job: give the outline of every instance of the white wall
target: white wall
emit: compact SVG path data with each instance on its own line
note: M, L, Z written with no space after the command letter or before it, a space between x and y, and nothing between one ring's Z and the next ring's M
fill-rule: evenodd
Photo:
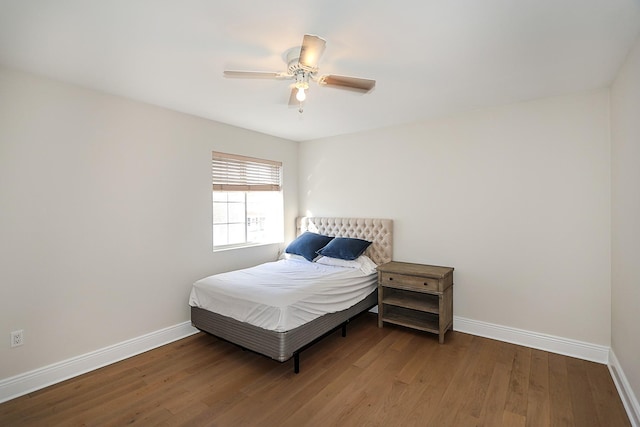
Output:
M440 120L428 121L369 132L300 143L300 213L320 215L383 217L395 219L394 260L455 266L454 315L470 319L606 346L610 345L610 155L608 90L548 99L461 114Z
M293 237L297 212L297 147L296 143L9 70L0 68L0 338L0 379L12 376L189 320L188 299L191 282L206 275L275 259L280 245L212 253L211 186L211 150L219 150L283 161L287 240ZM9 331L25 329L25 346L9 349Z
M635 395L640 396L640 212L640 38L639 38L611 88L612 171L612 348ZM636 413L640 417L640 407L636 396Z

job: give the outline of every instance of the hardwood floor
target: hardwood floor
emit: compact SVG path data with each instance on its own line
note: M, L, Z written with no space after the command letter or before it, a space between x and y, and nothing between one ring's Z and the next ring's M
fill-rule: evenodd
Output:
M391 326L379 330L375 315L368 313L349 323L347 338L342 338L337 331L301 354L301 373L293 374L293 362L278 363L202 333L13 400L0 405L0 426L115 425L130 424L172 426L332 426L543 426L630 426L628 419L606 366L546 352L456 332L447 332L445 344L439 344L437 336Z

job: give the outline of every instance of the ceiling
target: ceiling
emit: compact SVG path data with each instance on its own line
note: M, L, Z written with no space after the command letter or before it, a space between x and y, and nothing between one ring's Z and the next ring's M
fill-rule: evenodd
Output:
M393 0L296 0L259 1L255 0L0 0L0 64L186 113L293 140L301 141L367 130L486 107L601 88L610 84L640 32L640 0ZM320 65L320 74L337 74L376 79L377 86L369 95L311 85L303 114L288 106L290 81L223 78L223 70L284 71L283 52L300 44L305 33L320 35L328 41Z

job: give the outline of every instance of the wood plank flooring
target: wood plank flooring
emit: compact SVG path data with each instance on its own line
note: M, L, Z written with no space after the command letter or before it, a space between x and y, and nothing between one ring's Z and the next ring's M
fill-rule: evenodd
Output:
M128 424L151 426L507 426L630 426L628 419L606 366L599 364L456 332L447 332L445 345L438 344L437 336L392 326L379 329L375 315L367 313L349 323L347 338L342 338L337 331L301 354L301 373L295 376L292 361L279 363L202 333L13 400L0 405L0 426L118 426Z

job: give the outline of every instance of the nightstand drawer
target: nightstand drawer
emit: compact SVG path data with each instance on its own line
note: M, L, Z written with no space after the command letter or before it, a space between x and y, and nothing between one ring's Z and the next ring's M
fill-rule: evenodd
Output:
M421 292L439 292L438 286L439 280L430 278L393 273L381 272L380 275L380 285L384 286L410 290Z

